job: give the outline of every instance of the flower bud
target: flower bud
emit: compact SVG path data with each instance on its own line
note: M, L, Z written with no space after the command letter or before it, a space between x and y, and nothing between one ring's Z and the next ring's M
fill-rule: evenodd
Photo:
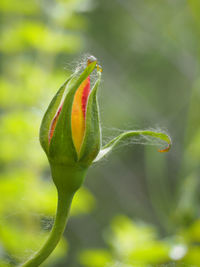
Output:
M88 64L82 73L78 75L76 71L69 79L68 78L58 91L51 102L43 118L40 130L40 142L49 159L50 163L68 165L73 165L77 163L87 167L91 164L99 152L101 143L98 106L97 101L97 92L100 81L101 71L97 63L96 59L92 57L88 59ZM98 77L92 89L91 90L90 75L96 68Z

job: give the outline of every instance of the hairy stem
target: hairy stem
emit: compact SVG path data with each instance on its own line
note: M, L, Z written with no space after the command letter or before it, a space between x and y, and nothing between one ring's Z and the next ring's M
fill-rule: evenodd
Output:
M57 245L65 229L66 224L67 222L68 214L70 209L71 203L73 196L73 194L69 194L65 192L59 191L58 192L58 198L57 211L55 219L54 225L51 232L49 237L46 242L40 250L31 258L25 263L21 266L24 267L35 267L40 266L40 264L44 262L46 258L50 255Z

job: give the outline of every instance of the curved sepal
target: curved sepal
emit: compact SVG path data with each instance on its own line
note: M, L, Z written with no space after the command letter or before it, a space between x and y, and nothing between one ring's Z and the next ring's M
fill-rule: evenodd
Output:
M137 131L128 131L123 133L116 137L103 147L102 148L97 156L93 162L96 162L100 160L112 151L113 148L119 144L120 144L121 141L127 139L137 136L143 136L143 137L147 136L159 139L167 143L167 147L164 149L157 150L160 152L166 152L170 150L171 146L171 138L166 134L161 132L157 132L145 130L139 130Z
M45 152L48 154L49 148L49 132L52 121L60 104L65 91L67 85L71 79L72 78L72 74L64 83L57 92L55 96L53 98L48 107L42 120L41 126L40 127L40 131L39 135L40 143Z
M97 99L97 94L100 82L101 77L101 73L99 70L98 74L99 76L89 96L88 103L87 102L86 121L85 134L79 157L79 161L84 164L89 165L90 165L99 152L101 144L101 133L100 128L99 111Z
M80 76L76 77L76 76L72 78L68 84L67 83L66 95L64 99L62 109L58 118L54 132L50 143L49 152L49 159L59 163L72 163L77 162L78 156L72 139L71 118L73 100L75 95L76 91L84 80L89 76L96 66L96 61L88 65L85 69Z

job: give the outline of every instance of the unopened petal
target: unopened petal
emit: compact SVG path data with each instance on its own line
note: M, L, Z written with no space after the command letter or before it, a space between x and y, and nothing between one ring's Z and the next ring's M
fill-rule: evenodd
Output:
M71 122L72 132L72 136L75 148L76 148L77 153L79 153L82 144L85 131L85 118L87 105L88 97L90 93L90 77L88 76L86 80L83 81L76 92L73 103L72 110Z

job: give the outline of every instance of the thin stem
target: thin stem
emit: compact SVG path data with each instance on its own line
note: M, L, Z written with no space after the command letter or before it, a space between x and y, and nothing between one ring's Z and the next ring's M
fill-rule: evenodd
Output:
M61 191L60 193L58 190L58 198L57 211L55 220L54 225L51 232L49 237L46 242L40 250L30 259L25 263L21 266L24 267L35 267L40 266L40 264L44 262L44 261L51 253L54 250L58 243L65 229L65 228L67 221L68 215L72 200L73 194L68 194Z

